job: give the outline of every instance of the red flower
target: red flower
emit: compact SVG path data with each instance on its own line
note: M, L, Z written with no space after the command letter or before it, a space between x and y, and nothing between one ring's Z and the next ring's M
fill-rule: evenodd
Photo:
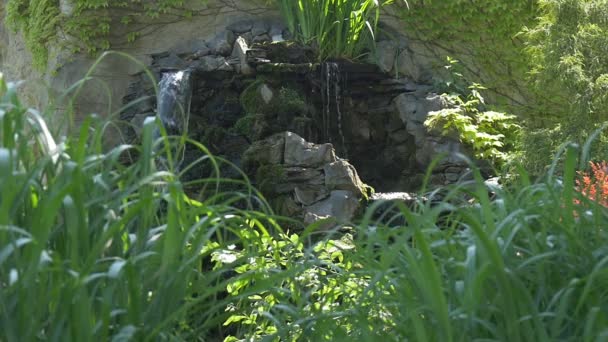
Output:
M608 161L603 161L598 163L590 162L591 172L585 172L579 171L578 173L581 178L576 180L576 190L591 200L596 201L601 205L608 207ZM575 202L579 204L580 200Z

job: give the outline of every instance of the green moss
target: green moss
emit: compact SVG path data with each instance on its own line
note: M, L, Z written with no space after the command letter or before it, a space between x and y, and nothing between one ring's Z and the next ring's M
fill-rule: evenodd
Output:
M207 146L211 147L220 143L227 133L227 129L217 126L213 125L205 128L203 135L202 142Z
M261 114L270 117L275 117L284 114L289 114L295 116L306 112L307 107L303 96L299 90L290 85L284 85L276 90L271 87L263 78L259 78L245 89L241 94L240 99L241 105L247 114ZM271 90L273 94L272 98L267 104L264 100L261 94L261 87L266 84Z
M259 166L257 170L255 179L257 184L258 189L267 196L271 196L276 195L276 186L287 180L287 177L285 171L281 165L275 164L268 164Z

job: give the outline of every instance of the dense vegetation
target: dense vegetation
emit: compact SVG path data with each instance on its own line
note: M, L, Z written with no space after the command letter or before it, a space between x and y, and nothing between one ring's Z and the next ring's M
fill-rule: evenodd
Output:
M354 223L323 232L317 223L296 234L285 230L284 218L277 217L247 179L223 179L218 170L226 162L207 153L195 163L213 171L205 178L184 183L174 165L174 152L188 144L206 153L205 147L184 137L168 137L157 121L145 121L141 144L102 149L102 138L109 121L89 116L76 134L59 141L46 129L46 114L21 106L14 83L0 79L0 341L53 340L214 340L237 341L264 340L458 341L479 340L539 341L592 341L608 339L608 166L605 161L608 80L608 3L602 0L484 1L409 1L403 17L428 44L439 44L459 61L458 77L443 88L455 109L432 114L430 126L456 130L480 157L494 159L495 165L513 173L508 186L487 185L474 167L475 180L423 193L415 205L372 206ZM355 58L371 48L381 3L370 1L282 1L280 7L297 39L317 45L321 59L332 57ZM48 49L49 44L34 45L55 21L36 21L58 9L55 2L10 0L8 9L14 25L33 37L30 48ZM462 51L462 42L482 33L479 42ZM167 7L181 6L181 2L166 2ZM163 2L150 13L163 12ZM339 19L358 19L347 25Z

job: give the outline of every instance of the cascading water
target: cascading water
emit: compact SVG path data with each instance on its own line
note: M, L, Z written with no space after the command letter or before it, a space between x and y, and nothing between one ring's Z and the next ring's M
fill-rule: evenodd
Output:
M191 70L182 70L163 73L159 86L159 90L157 110L157 114L168 135L182 135L187 134L192 93ZM181 159L181 158L176 158L178 167Z
M341 154L346 158L348 158L344 135L342 125L342 113L340 108L341 98L341 80L339 64L335 62L325 62L322 66L322 77L323 116L323 127L324 137L327 142L332 142L331 135L331 106L332 102L335 103L335 108L338 132L342 149Z
M188 69L174 72L167 72L163 74L159 86L158 107L157 114L163 125L169 135L180 135L187 132L187 128L192 94L191 73Z

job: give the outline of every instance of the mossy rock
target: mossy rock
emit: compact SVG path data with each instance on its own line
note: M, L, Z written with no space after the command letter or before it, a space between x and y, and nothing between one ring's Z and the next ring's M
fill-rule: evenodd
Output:
M260 78L247 87L240 95L240 102L247 115L261 114L271 118L277 117L287 113L292 116L296 116L305 113L307 109L306 103L304 97L299 90L292 86L288 85L283 85L276 89L262 78Z
M260 114L252 114L244 116L237 121L232 129L235 133L244 135L245 137L251 141L256 141L261 139L270 133L270 129L268 125L265 120L264 115Z
M287 177L284 169L282 165L276 164L266 164L258 167L255 178L258 189L266 196L274 196L278 193L274 190L276 190L277 186L287 181Z

